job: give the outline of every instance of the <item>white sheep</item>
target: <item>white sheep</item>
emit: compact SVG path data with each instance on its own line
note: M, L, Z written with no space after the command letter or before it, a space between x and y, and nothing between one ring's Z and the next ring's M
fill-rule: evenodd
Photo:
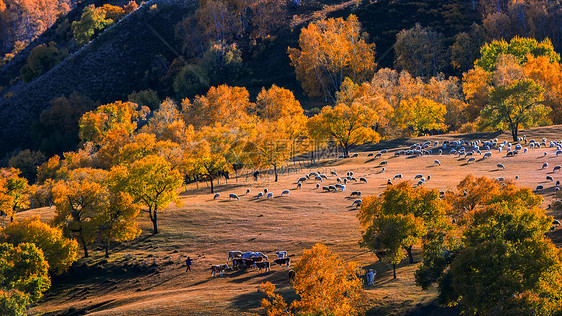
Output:
M251 190L248 188L246 190L246 195L248 195L249 194Z
M354 158L358 157L358 153L352 153L354 154L350 155L350 158Z
M486 152L483 156L483 158L490 158L492 155L492 153L490 152Z
M236 194L232 193L230 194L229 195L229 199L235 199L239 201L239 198Z
M403 175L401 174L397 174L392 178L395 179L402 179Z
M536 191L541 190L544 188L543 185L537 185L536 190Z
M289 195L290 193L290 191L288 190L283 190L281 194L281 196Z
M215 193L213 199L219 199L221 195L220 193Z
M351 206L360 207L362 202L362 200L360 199L358 199L354 201Z
M438 166L441 166L441 164L439 160L434 160L434 164Z
M544 162L541 168L541 170L546 168L547 166L548 168L548 163L545 162L545 164Z
M556 170L560 171L561 170L561 166L559 165L558 165L553 168L553 172L558 171Z
M468 163L473 163L477 160L476 159L475 157L472 157L468 159L467 162Z
M273 198L273 194L274 193L270 192L268 193L267 194L266 199L272 199Z
M316 189L318 189L320 186L321 185L317 183L316 185Z
M263 190L265 195L266 194L268 193L268 189L266 188Z
M419 179L423 177L423 175L422 174L418 174L416 175L415 175L414 179Z
M381 171L380 172L380 173L384 173L385 171L385 167L382 167Z
M302 187L302 183L299 182L297 185L297 189L301 189Z
M379 165L380 166L385 166L389 163L388 162L387 160L384 160L380 162Z
M318 181L323 182L323 180L321 176L315 176L315 181Z
M365 182L363 183L367 183L367 179L364 177L360 177L359 182L361 183Z
M546 176L546 180L549 181L554 181L552 176Z
M499 169L505 169L505 166L503 164L499 163L497 165L498 170Z
M305 177L300 177L297 182L300 183L300 182L304 182L308 179Z
M355 197L353 196L361 197L361 191L353 191L352 193L351 191L350 197Z
M263 193L261 192L260 191L257 195L257 198L259 198L263 197Z
M338 176L337 172L333 171L329 172L332 173L330 174L337 177Z

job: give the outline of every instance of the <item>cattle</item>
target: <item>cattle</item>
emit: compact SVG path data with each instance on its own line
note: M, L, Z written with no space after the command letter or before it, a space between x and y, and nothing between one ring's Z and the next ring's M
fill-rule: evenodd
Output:
M254 264L258 270L258 273L266 272L270 271L270 265L269 261L263 261L261 262L257 262Z
M241 258L242 256L242 252L240 251L229 251L228 257L227 259L227 263L231 260L235 259L236 258Z
M288 275L289 283L293 284L292 283L294 282L295 274L294 270L292 269L291 268L288 272Z
M253 260L252 259L236 258L237 259L233 259L232 263L233 265L233 269L239 269L237 270L244 269L248 269L252 267L253 267L256 262Z
M287 257L287 252L285 251L276 251L275 253L278 257L279 258L283 258Z
M290 266L290 258L288 257L284 258L278 258L273 261L274 263L275 264L279 266L279 269L282 269L282 265L286 265L287 268L291 267Z
M219 265L212 265L210 269L211 271L212 276L215 277L217 272L218 272L220 277L222 277L225 270L229 269L229 266L226 264L223 264Z

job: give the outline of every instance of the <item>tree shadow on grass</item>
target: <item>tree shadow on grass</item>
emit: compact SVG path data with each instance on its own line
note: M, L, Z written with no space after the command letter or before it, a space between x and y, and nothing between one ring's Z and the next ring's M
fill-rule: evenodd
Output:
M241 311L247 311L253 309L257 309L261 307L261 302L266 296L265 294L256 290L256 291L239 295L234 298L231 302L231 306ZM275 290L275 294L281 295L289 306L298 297L293 289L289 287L284 287Z

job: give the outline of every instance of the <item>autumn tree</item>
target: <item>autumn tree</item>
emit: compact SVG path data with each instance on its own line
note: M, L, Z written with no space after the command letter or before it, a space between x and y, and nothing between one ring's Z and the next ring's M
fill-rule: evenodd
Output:
M275 286L269 282L261 285L261 289L270 298L262 300L262 306L266 311L268 315L298 315L302 314L313 315L359 315L361 311L359 305L362 295L361 281L357 276L358 267L356 263L343 260L340 256L333 254L324 244L316 244L310 249L305 249L301 259L294 268L295 276L293 287L300 298L287 306L282 297L273 293Z
M12 223L0 231L0 242L4 242L16 245L23 243L31 243L36 244L37 248L41 249L48 264L50 272L54 275L60 274L67 270L77 259L78 243L73 239L64 238L62 229L50 226L42 222L38 216L37 216L18 221Z
M141 230L138 226L136 219L140 211L139 206L135 204L133 199L129 194L122 192L112 192L109 199L109 203L104 210L96 219L101 240L105 249L105 257L108 258L110 246L112 242L119 242L132 240L141 234Z
M16 213L28 207L29 203L28 181L24 178L19 176L21 172L17 169L10 168L6 169L0 169L0 207L2 205L1 214L10 217L10 222L13 222Z
M45 259L42 251L32 243L22 243L16 246L6 243L0 243L0 284L0 311L4 315L19 315L27 308L28 304L35 302L42 297L43 293L49 289L51 285L48 273L49 265Z
M446 204L440 199L437 191L425 189L421 187L413 188L409 182L403 182L395 186L388 187L381 196L370 196L364 199L358 217L362 226L367 229L362 236L362 245L370 249L383 258L389 260L393 265L395 278L396 278L395 265L408 255L410 263L413 263L412 247L419 242L428 231L440 231L449 229L445 218Z
M193 173L198 174L210 182L210 187L211 193L214 193L214 180L218 178L224 172L230 170L230 166L227 159L229 151L237 138L237 134L227 127L222 125L216 125L203 127L200 131L195 134L190 157L188 157L187 163L193 171Z
M362 82L368 79L373 73L375 65L374 57L375 51L375 45L366 43L366 34L361 32L361 26L356 16L350 15L346 20L339 18L324 19L310 23L307 27L302 29L299 39L299 48L289 48L288 53L297 76L308 96L324 96L325 101L329 99L335 103L335 92L339 90L341 85L347 76L354 82Z
M242 87L232 87L225 85L221 85L217 87L211 87L205 96L196 96L192 103L187 99L182 100L182 110L186 124L192 125L197 129L203 126L213 125L219 123L224 125L235 126L243 121L247 119L247 114L251 107L248 91Z
M417 96L415 98L411 99L402 100L399 105L395 110L391 121L398 127L404 129L409 129L413 131L414 135L428 133L432 130L446 130L447 127L444 123L447 110L445 105L423 97Z
M108 27L116 21L106 17L106 11L101 8L97 8L92 4L87 6L82 13L80 20L72 22L72 31L74 35L75 40L79 45L83 45L89 42L98 33Z
M162 157L157 155L149 155L126 166L120 165L111 169L110 180L111 185L115 190L129 193L132 197L134 202L146 207L146 210L153 225L153 234L158 234L158 212L169 205L171 202L180 203L177 190L180 188L183 182L182 177L177 169L172 169L171 164ZM118 208L113 211L118 211L124 214L129 214L131 210ZM124 207L127 203L119 203Z
M95 240L97 228L96 223L96 219L103 211L108 202L109 194L108 187L105 182L107 177L108 172L100 169L83 168L70 171L68 179L57 182L53 189L53 199L56 206L56 215L52 222L58 225L62 225L71 233L75 234L84 251L84 256L88 258L88 244Z
M379 113L378 113L364 105L356 104L349 106L341 104L334 107L325 106L320 113L309 119L307 126L311 137L317 139L333 139L343 148L345 157L349 157L349 152L350 146L364 143L370 141L377 142L380 138L379 134L373 130L377 121Z
M10 158L8 162L9 167L20 170L21 171L21 175L31 183L35 182L37 174L37 167L43 163L46 159L45 155L40 151L35 151L28 149L26 149L19 152L15 155Z
M511 132L513 141L517 141L519 129L532 127L545 124L546 115L551 111L545 106L538 103L543 100L543 96L544 89L529 78L528 80L521 80L507 86L498 86L490 91L490 101L482 113L482 125L492 128L500 128L507 127Z
M99 106L96 110L85 113L81 118L79 123L80 129L79 135L81 140L85 142L91 141L95 144L101 143L108 133L110 131L117 128L122 129L131 134L137 127L137 122L145 118L150 109L141 107L134 103L117 101L117 102Z
M432 75L435 76L443 69L446 56L443 45L443 34L434 31L427 27L423 27L418 23L412 28L407 30L403 30L396 35L396 43L394 47L396 57L394 65L401 70L406 70L414 76L428 77Z
M533 79L536 83L541 84L545 91L543 95L544 99L543 104L551 108L552 110L551 117L554 124L559 124L562 120L562 66L557 62L553 62L546 56L533 57L528 55L526 63L522 66L526 77Z

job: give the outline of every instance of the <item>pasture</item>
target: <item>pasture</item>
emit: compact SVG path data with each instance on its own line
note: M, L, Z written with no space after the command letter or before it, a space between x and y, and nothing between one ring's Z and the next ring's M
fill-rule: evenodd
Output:
M79 260L67 274L54 279L52 288L31 312L35 314L73 314L90 313L94 315L254 315L260 313L260 302L264 295L258 292L259 283L271 281L286 298L294 297L288 279L288 269L272 266L270 272L260 274L254 269L243 271L226 271L224 277L211 278L210 265L226 263L228 252L232 250L264 252L272 262L276 251L286 250L293 262L298 261L303 249L322 242L346 260L353 260L366 268L375 268L378 272L374 286L365 288L367 294L364 303L368 314L456 314L455 310L445 310L435 307L436 290L424 291L414 285L413 274L417 266L403 261L397 270L397 279L392 279L391 265L377 261L377 257L358 246L361 230L356 216L357 210L351 205L356 198L349 196L352 191L361 191L363 196L381 193L387 186L387 180L398 173L415 185L414 176L420 174L432 176L423 186L443 190L452 189L468 174L493 178L516 179L517 185L535 188L538 184L545 187L538 192L544 196L544 208L556 198L554 183L562 178L562 171L553 172L553 166L562 165L562 156L555 156L556 148L531 149L514 157L508 157L494 149L490 158L475 155L475 162L467 163L468 158L451 155L406 156L394 157L394 153L416 143L465 139L470 140L495 138L510 141L510 134L443 135L396 140L356 148L357 158L324 160L316 165L280 176L278 183L273 182L273 176L263 176L257 181L245 175L214 187L222 196L216 200L204 183L189 185L181 195L182 206L173 205L159 214L161 233L151 236L151 224L144 212L139 219L144 232L137 240L124 244L112 251L109 259L104 259L101 247L89 258ZM544 137L549 140L562 140L562 125L523 131L519 134L540 141ZM325 192L321 187L337 183L332 171L341 176L352 170L355 178L366 177L367 183L349 182L343 192ZM313 178L308 180L297 190L297 179L312 171L326 174L327 178L317 189ZM44 220L52 217L54 209L44 208L20 213L19 217L40 214ZM562 229L558 228L549 235L558 245L562 246ZM265 188L274 193L272 200L255 196ZM184 263L187 256L195 260L191 271L186 273ZM382 149L389 150L379 159L366 156ZM384 172L379 164L383 159L388 161ZM239 197L239 201L227 198L232 192ZM415 261L420 262L419 249L415 249ZM280 197L282 190L290 190L288 195ZM499 162L505 166L504 171L496 166ZM562 214L548 213L560 219ZM554 181L547 181L545 176L552 176ZM546 161L549 168L540 169ZM440 166L433 163L438 158Z

